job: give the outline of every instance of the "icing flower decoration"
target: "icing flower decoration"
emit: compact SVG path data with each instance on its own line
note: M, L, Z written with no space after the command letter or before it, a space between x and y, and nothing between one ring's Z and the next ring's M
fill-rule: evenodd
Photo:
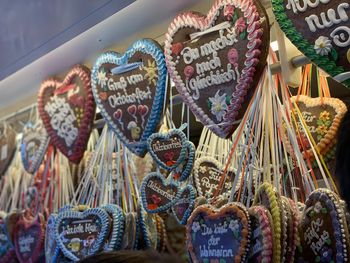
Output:
M183 44L180 42L176 43L174 43L171 48L172 53L176 55L179 55L183 48Z
M200 165L199 170L201 173L205 173L207 171L207 167L205 166L201 166Z
M235 48L231 48L228 53L227 56L229 61L232 65L236 66L236 65L238 61L238 52Z
M243 17L241 17L236 21L235 25L236 33L239 34L243 32L246 28L246 24Z
M235 232L239 230L239 227L238 220L231 220L229 224L229 228L233 231L231 232Z
M145 78L147 78L150 86L153 82L153 85L156 85L157 71L156 63L155 61L151 62L152 61L148 60L148 66L143 66L143 68L147 73L145 74Z
M102 70L99 70L97 76L98 83L103 89L107 83L107 79L105 70L104 69L100 69Z
M316 202L316 204L314 206L314 210L316 213L320 213L322 208L323 208L321 203L320 202Z
M314 48L317 54L324 56L328 55L331 51L332 47L331 41L328 37L320 36L315 42Z
M99 97L102 101L106 101L108 97L107 92L101 92L99 93Z
M194 69L191 65L187 65L184 69L184 75L185 75L187 80L191 78L192 77L194 73Z
M225 5L224 11L224 15L228 21L232 20L234 14L235 8L233 5L227 5L226 7Z
M323 135L327 132L327 128L328 129L326 125L322 124L323 125L318 126L316 130L318 134Z
M227 109L226 98L226 93L224 93L220 96L219 94L220 90L218 90L215 95L214 97L209 98L209 102L211 103L211 108L210 110L212 114L216 116L217 121L221 122L225 114Z
M330 113L327 111L322 111L320 114L319 119L323 121L328 121L330 118Z
M200 226L199 222L193 222L192 227L192 231L195 233L200 230Z
M320 257L320 262L331 262L332 258L332 249L327 247L328 246L326 246L322 248L320 252L321 258Z

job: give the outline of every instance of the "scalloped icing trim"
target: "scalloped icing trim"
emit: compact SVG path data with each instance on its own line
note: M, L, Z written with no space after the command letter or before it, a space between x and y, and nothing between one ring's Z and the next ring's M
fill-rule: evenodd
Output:
M231 96L230 104L228 106L229 110L224 117L224 122L229 123L233 123L237 120L238 112L241 108L245 97L253 81L252 77L256 68L253 61L259 58L260 52L254 52L261 49L262 38L263 30L261 20L255 4L253 0L217 0L211 8L206 16L200 16L194 12L189 12L178 15L169 26L165 42L164 51L168 70L173 80L178 91L182 97L184 102L188 105L195 116L206 126L219 136L226 138L233 132L231 125L225 125L226 127L222 128L217 124L215 124L203 110L195 104L193 99L189 94L183 81L177 72L175 64L171 55L173 38L178 31L185 26L189 26L197 30L202 31L210 27L217 18L219 14L220 9L227 5L233 5L237 8L241 9L243 16L247 19L248 37L249 42L243 69L241 70L241 74L236 86Z
M146 143L149 136L156 131L157 126L160 120L163 108L166 85L167 70L163 52L156 41L149 39L142 39L135 42L126 50L124 54L120 54L116 52L109 51L102 54L98 57L93 67L91 76L92 80L92 90L97 105L100 110L103 117L126 147L135 154L142 157L146 154ZM139 141L134 146L120 130L106 111L102 105L101 100L97 93L97 73L102 64L107 63L118 65L126 64L131 56L138 51L151 55L156 62L158 75L158 80L156 85L156 89L151 111L147 123Z
M270 211L273 221L273 225L274 235L276 242L274 242L273 257L273 262L280 262L281 260L282 247L281 246L282 230L281 223L282 225L281 218L281 210L279 205L278 202L275 191L272 185L266 182L261 185L256 193L254 198L253 205L265 205L260 203L260 197L258 197L262 194L266 194L267 195L270 205L269 209L268 207L266 208Z
M78 164L83 157L88 141L92 129L95 111L95 103L93 99L90 77L90 73L89 69L82 65L76 65L72 68L71 68L62 82L52 78L45 80L41 85L38 95L38 111L49 136L51 138L50 142L56 146L71 162ZM50 122L50 118L43 107L45 107L43 98L46 90L51 87L58 90L63 85L70 84L78 76L83 83L83 85L86 95L86 100L84 106L84 111L82 120L78 130L78 135L72 146L72 153L70 153L65 143L60 143L59 138L56 132L53 128ZM51 97L54 94L50 94Z
M192 238L192 225L198 214L204 214L206 219L215 219L225 214L235 214L242 224L243 228L241 231L242 238L240 247L238 252L233 261L237 263L245 261L249 248L250 236L250 221L249 217L248 212L244 206L239 203L230 203L218 209L210 205L202 205L196 208L191 215L188 220L186 227L187 248L193 262L199 262L193 249Z
M78 261L79 259L75 254L68 250L61 239L60 235L59 228L61 224L66 218L81 219L89 215L95 215L100 219L101 223L101 227L100 231L97 236L97 238L92 247L90 254L84 256L88 256L98 252L102 249L105 242L108 236L110 229L110 221L108 213L104 209L100 208L91 208L85 210L81 212L66 210L59 213L57 217L55 229L55 234L58 245L65 256L70 259L74 261Z
M309 44L309 42L305 39L302 36L293 25L291 21L287 16L285 12L284 4L284 0L272 0L273 10L276 19L279 25L282 30L286 35L291 42L307 57L318 66L328 73L333 77L340 74L345 72L344 67L338 66L331 60L326 57L317 54L315 50L313 45ZM350 88L350 80L342 83Z

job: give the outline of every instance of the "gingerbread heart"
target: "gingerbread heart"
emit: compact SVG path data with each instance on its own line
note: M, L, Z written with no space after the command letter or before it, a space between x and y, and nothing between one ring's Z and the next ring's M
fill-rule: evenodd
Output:
M187 185L187 186L180 190L180 195L178 200L172 207L172 211L175 217L179 223L185 225L187 222L188 217L190 216L195 204L196 195L196 191L192 185Z
M171 175L175 180L179 180L180 182L186 180L189 176L192 170L194 162L195 154L195 146L192 142L188 141L187 144L187 148L185 156L184 161L172 171Z
M56 262L56 260L60 251L58 246L57 243L55 235L55 227L57 216L57 214L50 214L47 221L45 239L45 258L46 262Z
M21 144L21 157L23 165L25 169L28 173L34 174L38 169L44 158L49 141L49 138L41 120L38 120L36 124L30 122L24 127Z
M143 247L151 249L156 249L157 247L158 236L157 221L157 215L148 213L142 208L138 208L138 218L139 222L138 223L140 227L142 235L142 240L144 243Z
M101 251L109 235L111 223L111 220L105 210L100 208L94 208L92 209L87 209L82 212L72 211L66 210L59 213L56 221L55 232L56 239L59 247L65 256L73 261L77 261L90 255L92 255Z
M27 263L36 262L40 257L44 249L45 229L45 220L42 214L38 214L35 219L27 219L23 214L19 219L16 224L13 236L14 242L15 251L18 259L21 263Z
M303 260L303 262L345 262L349 259L348 255L349 247L349 241L348 232L344 212L341 208L339 198L332 192L326 189L318 189L311 193L311 194L306 201L306 206L303 213L299 227L300 245L300 254L298 260Z
M219 210L209 205L203 205L196 208L188 220L186 228L187 247L190 255L193 262L245 262L245 261L249 247L250 229L250 222L247 210L235 203L230 203L219 209Z
M280 27L295 46L316 65L324 70L336 80L350 88L350 24L349 17L347 13L349 7L348 2L340 0L320 0L314 1L304 0L300 1L294 0L272 0L273 10Z
M273 252L273 230L272 232L273 223L271 215L268 210L261 206L254 206L250 208L249 207L248 212L250 217L251 227L251 242L250 249L248 257L248 263L263 262L272 262Z
M205 125L220 137L228 138L238 125L244 113L258 81L263 67L266 63L266 59L269 41L269 25L267 16L264 10L257 1L251 0L247 1L237 0L217 0L206 16L193 12L189 12L178 15L169 26L164 49L168 70L183 100L190 108L195 116Z
M272 217L273 223L273 231L274 237L273 246L273 262L283 262L281 261L284 252L286 248L285 246L286 234L286 223L284 222L285 216L281 201L280 196L272 185L266 182L261 184L255 193L253 205L255 206L259 205L265 207L270 213Z
M155 172L151 173L144 178L142 182L140 191L141 193L141 197L143 208L149 213L156 213L160 212L165 211L175 204L179 198L180 194L179 188L177 182L171 182L164 178L165 177L159 173Z
M146 152L146 142L148 137L155 132L162 112L166 87L166 78L167 72L163 53L162 49L158 43L149 39L143 39L137 41L130 46L124 54L120 54L113 52L108 52L101 55L95 63L92 72L92 84L95 100L104 118L120 139L131 151L140 156L144 156Z
M199 196L204 196L208 198L212 198L217 190L223 173L224 168L222 164L212 157L207 156L205 157L201 157L195 160L194 169L193 171L195 186ZM231 170L229 170L226 175L224 184L223 184L221 193L227 196L231 194L232 189L232 185L235 177L235 173Z
M310 132L314 141L315 141L317 150L324 156L335 145L339 126L347 110L346 105L341 100L334 98L311 98L307 96L301 95L299 96L291 97L291 101L296 103ZM313 157L314 155L303 129L301 120L297 119L297 127L301 133L301 138L303 145L307 149L303 153L309 157ZM304 149L300 147L302 151Z
M148 150L150 154L158 165L165 169L169 171L173 170L177 167L182 163L183 163L186 156L187 151L188 143L186 136L181 130L177 129L173 129L165 133L154 133L148 138L147 143Z
M16 133L9 125L5 124L4 125L3 127L0 131L0 177L3 176L11 162L13 157L16 150Z
M38 97L38 110L44 125L51 139L51 143L55 145L71 162L78 164L83 157L92 128L94 119L95 109L95 104L91 90L90 73L89 69L81 65L75 65L68 73L63 81L52 79L44 81L41 85Z
M105 243L104 248L105 251L109 251L116 250L120 249L122 243L122 239L124 232L125 226L125 222L124 213L120 207L116 205L110 204L109 204L102 207L109 215L111 219L112 217L112 228L107 239L108 241Z
M1 212L0 217L0 262L5 262L5 258L6 260L8 256L14 252L12 243L10 241L7 234L5 221L6 215L6 213Z

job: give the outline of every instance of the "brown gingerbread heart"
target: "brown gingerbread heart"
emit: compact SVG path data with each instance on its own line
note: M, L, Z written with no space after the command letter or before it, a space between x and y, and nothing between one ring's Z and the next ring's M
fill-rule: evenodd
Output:
M307 125L312 137L316 144L316 148L323 156L333 147L336 142L336 139L339 126L347 110L346 105L341 100L334 98L311 98L307 96L301 95L299 96L291 97L291 101L296 104L302 115L305 123ZM304 141L299 143L301 147L301 143L307 148L303 153L304 155L308 154L309 158L314 156L306 136L302 128L302 121L297 118L297 128L301 133L301 140ZM300 150L303 150L302 146Z
M222 164L212 157L206 156L207 157L202 157L195 160L193 172L196 190L200 196L204 196L208 198L213 197L219 185L224 168ZM222 187L221 193L228 197L231 194L232 186L235 177L235 173L231 170L229 170L226 175L224 183Z
M73 163L79 163L85 151L92 127L95 111L95 104L91 88L90 73L89 69L81 65L75 65L68 73L62 82L54 79L50 79L42 82L38 97L38 107L41 118L53 144Z
M349 244L348 229L343 209L341 207L340 200L334 193L326 189L318 189L311 193L305 203L306 205L301 220L299 228L300 241L300 245L299 249L300 253L298 260L302 260L310 262L346 262L348 259Z
M190 255L193 262L244 262L249 249L250 235L250 222L247 210L244 207L237 203L230 203L218 209L209 205L203 205L198 207L194 210L187 223L186 229L187 247Z
M258 1L252 0L216 0L206 16L195 12L188 12L178 15L169 26L164 49L168 70L182 99L190 108L195 116L205 125L220 137L228 138L236 128L245 112L266 61L269 39L269 24L267 14Z

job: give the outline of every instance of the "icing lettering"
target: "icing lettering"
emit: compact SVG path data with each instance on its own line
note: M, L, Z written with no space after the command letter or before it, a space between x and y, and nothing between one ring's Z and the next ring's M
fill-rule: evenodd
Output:
M329 233L327 231L323 230L322 234L319 233L321 228L323 224L323 220L321 218L317 218L316 220L311 221L311 225L307 228L304 234L304 239L310 247L315 255L317 256L329 237ZM316 238L316 242L314 241Z
M63 228L64 233L65 231L65 235L73 235L85 233L94 232L98 232L98 228L96 224L92 223L92 220L88 220L90 221L85 223L80 223L74 222L70 225L64 226Z
M173 193L165 191L164 190L160 188L159 184L155 183L151 181L150 180L147 184L147 188L148 187L159 194L163 196L169 200L173 200L175 197L175 195Z
M292 9L295 14L297 14L299 10L299 12L304 12L306 11L308 7L315 8L320 4L318 3L327 4L332 0L315 0L313 3L312 0L288 0L288 2L286 6L287 9ZM301 5L300 3L302 2L303 4Z
M194 100L198 100L200 96L200 90L204 89L213 85L218 85L232 81L238 79L240 75L238 68L233 69L231 64L227 64L227 68L226 72L221 73L219 69L214 72L212 71L209 72L210 75L208 76L201 77L197 75L196 78L192 78L187 84L186 82L186 87L188 90L192 90L193 92L192 96Z
M327 16L325 12L321 12L320 16L321 18L321 23L317 15L313 14L305 18L305 20L307 23L311 32L316 32L317 29L321 29L328 28L334 25L334 24L338 24L342 22L347 22L349 19L345 9L349 8L349 4L347 3L342 3L337 7L337 11L339 18L337 18L336 13L334 9L329 9L327 12Z
M182 148L182 144L180 140L177 138L170 138L170 143L163 143L162 145L160 141L156 141L156 142L152 144L152 148L154 152L164 151L173 149Z
M26 235L24 236L20 236L18 242L19 246L19 250L22 254L23 253L31 252L31 245L34 243L35 239L30 235Z
M74 112L64 98L59 98L58 96L54 96L50 98L50 101L45 106L45 110L51 118L50 123L52 127L57 133L57 135L63 139L68 147L72 146L78 135L78 129L74 125L75 120L76 122L76 117Z

